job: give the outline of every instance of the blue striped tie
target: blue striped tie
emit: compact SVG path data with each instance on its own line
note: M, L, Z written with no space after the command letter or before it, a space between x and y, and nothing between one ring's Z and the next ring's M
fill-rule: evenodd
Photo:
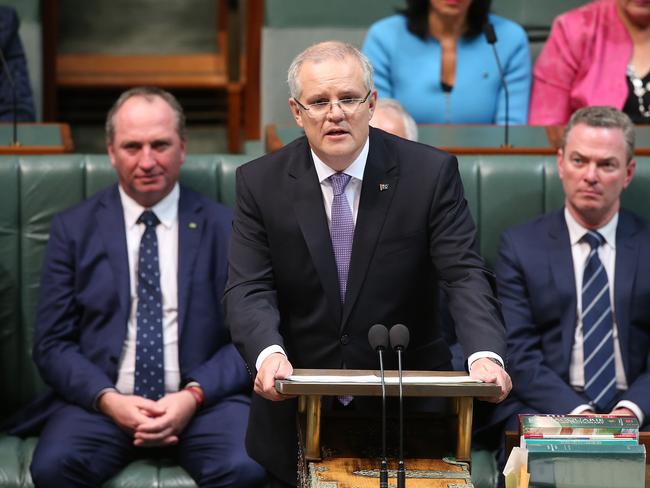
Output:
M598 255L598 249L604 242L603 236L596 231L588 231L581 239L589 244L591 248L586 263L583 277L582 294L582 315L585 391L598 411L604 411L616 394L616 385L613 340L613 316L610 298L608 277L605 269Z

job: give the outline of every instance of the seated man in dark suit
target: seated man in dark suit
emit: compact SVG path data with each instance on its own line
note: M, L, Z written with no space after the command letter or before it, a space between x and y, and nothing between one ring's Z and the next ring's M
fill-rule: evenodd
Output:
M224 327L220 302L226 279L226 251L232 216L226 208L178 184L179 171L185 159L184 113L172 94L153 88L135 88L124 93L109 112L106 124L108 151L120 182L53 218L43 269L32 356L51 392L32 409L41 415L13 431L20 435L45 422L31 465L32 478L38 487L100 486L133 459L162 452L173 455L200 486L249 488L264 485L266 472L245 453L244 441L249 405L250 375Z
M620 207L620 195L632 181L635 171L633 126L626 114L610 107L590 107L577 110L565 130L562 148L558 151L557 164L565 195L565 207L503 233L496 269L498 290L503 305L508 341L508 365L513 378L513 394L493 411L492 423L506 422L507 430L517 430L517 413L602 413L637 417L645 425L650 408L650 227L647 222Z

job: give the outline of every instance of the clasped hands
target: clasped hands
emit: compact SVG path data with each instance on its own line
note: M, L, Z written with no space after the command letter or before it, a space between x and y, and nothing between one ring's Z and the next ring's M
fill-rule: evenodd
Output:
M132 395L124 395L114 391L108 391L101 396L97 405L100 411L109 417L121 428L133 436L133 444L137 447L156 447L169 446L177 444L181 433L196 411L197 405L193 396L189 391L181 390L181 391L167 394L157 401L150 400L140 396Z

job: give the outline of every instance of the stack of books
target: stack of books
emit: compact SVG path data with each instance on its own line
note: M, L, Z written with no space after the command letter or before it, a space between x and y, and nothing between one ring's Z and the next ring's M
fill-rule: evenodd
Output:
M645 481L645 446L639 444L639 423L636 418L601 415L597 416L577 415L522 415L519 420L520 428L520 446L528 450L528 468L530 475L530 488L643 488Z

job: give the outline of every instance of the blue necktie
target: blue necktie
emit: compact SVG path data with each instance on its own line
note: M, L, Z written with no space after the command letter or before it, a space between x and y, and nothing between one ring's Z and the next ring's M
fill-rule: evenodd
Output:
M584 270L582 290L582 315L585 391L598 411L604 411L616 394L616 385L613 340L613 316L610 298L608 277L605 269L598 255L598 249L604 242L603 236L596 231L589 231L582 237L591 247Z
M163 338L162 311L162 298L160 284L160 278L156 227L160 222L156 215L150 210L145 210L138 220L138 223L144 223L146 227L140 243L137 273L138 278L137 289L138 302L137 309L137 322L136 355L134 393L153 400L157 400L165 394Z
M333 190L333 199L331 209L331 237L337 268L340 288L341 302L344 302L346 292L354 232L354 222L350 206L344 192L347 185L350 180L351 176L341 172L337 172L330 177Z

